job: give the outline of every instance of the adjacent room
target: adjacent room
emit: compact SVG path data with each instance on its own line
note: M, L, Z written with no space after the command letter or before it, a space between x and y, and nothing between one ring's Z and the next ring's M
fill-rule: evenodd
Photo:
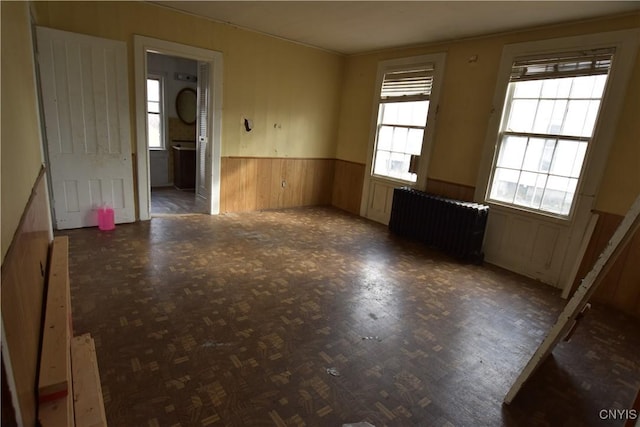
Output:
M636 231L640 176L640 2L361 2L3 1L1 7L2 426L86 426L538 426L542 425L638 427L640 416L640 232ZM520 380L571 304L586 295L528 380Z

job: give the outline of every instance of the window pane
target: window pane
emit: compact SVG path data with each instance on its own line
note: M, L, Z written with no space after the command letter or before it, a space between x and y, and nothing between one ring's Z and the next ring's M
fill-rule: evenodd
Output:
M586 153L587 147L587 142L579 142L576 154L576 156L570 176L575 178L579 178L582 167Z
M592 96L594 98L602 98L608 75L599 75L595 77L594 87L593 91Z
M570 98L590 98L593 92L595 81L595 76L581 76L581 77L572 78L573 82L570 94Z
M415 173L410 173L409 170L411 155L420 155L424 130L398 126L388 126L382 125L379 129L373 173L377 175L387 176L415 182L417 177Z
M526 148L527 138L523 137L508 136L504 139L500 149L497 165L503 167L518 169L522 166L523 159Z
M415 104L412 111L413 116L412 117L411 124L415 126L422 126L422 127L426 126L427 117L429 106L429 101L420 101L413 104Z
M574 168L574 163L576 159L578 145L577 141L560 140L557 144L550 172L555 175L570 176Z
M416 155L420 155L421 153L422 144L424 132L422 129L410 129L408 135L406 152L412 154Z
M556 139L546 139L545 142L544 149L541 160L539 171L542 172L548 172L550 169L556 145Z
M508 169L496 168L490 195L491 199L502 201L510 203L513 202L520 172Z
M160 104L157 102L150 101L148 102L147 111L150 113L160 113Z
M147 115L148 121L148 144L150 148L162 148L161 138L160 115L151 113Z
M381 123L410 126L418 126L425 127L429 101L413 101L411 102L403 102L387 103L381 104L381 108L382 116Z
M548 132L553 114L554 110L555 101L551 100L541 100L539 103L533 127L533 132L538 133L544 133Z
M405 151L408 133L408 129L403 127L395 127L393 131L392 146L392 151L403 152Z
M383 124L397 124L398 118L398 103L384 103L380 105L380 111L379 122Z
M578 100L570 100L568 104L566 117L562 131L562 135L581 136L591 136L589 135L584 135L583 130L587 113L589 107L590 101Z
M390 157L389 168L389 175L394 177L401 178L405 178L405 175L408 174L410 160L410 156L400 153L396 153L392 152Z
M582 136L586 136L590 137L593 136L593 133L600 105L600 101L596 100L594 101L590 101L582 132Z
M542 198L547 178L547 174L539 174L528 172L521 172L516 193L514 203L523 206L534 208L539 208Z
M571 207L577 184L577 179L552 176L549 176L546 189L543 196L541 207L544 210L555 213L564 215L568 215Z
M511 106L511 110L507 126L508 130L516 132L531 132L532 130L534 118L535 118L538 101L536 100L514 100Z
M533 130L534 133L546 133L559 134L561 131L566 109L567 101L563 100L541 100L539 103L536 114Z
M535 172L548 172L551 164L555 142L554 140L548 140L537 138L530 138L528 144L522 169Z
M561 78L557 79L553 79L543 80L543 85L541 97L545 98L564 98L568 97L571 89L572 79L568 78Z
M381 126L380 130L378 135L377 148L383 150L391 150L391 143L393 135L393 127L385 126Z
M375 174L389 176L389 165L388 165L390 157L390 153L387 151L377 151L376 155L374 171Z
M556 135L561 134L562 127L565 117L567 105L567 100L555 100L554 103L552 116L551 116L547 132Z
M515 83L514 99L519 98L539 98L542 85L542 80L532 80L528 81L524 81Z
M147 79L147 99L148 101L152 101L159 102L160 100L160 84L159 80L153 79Z

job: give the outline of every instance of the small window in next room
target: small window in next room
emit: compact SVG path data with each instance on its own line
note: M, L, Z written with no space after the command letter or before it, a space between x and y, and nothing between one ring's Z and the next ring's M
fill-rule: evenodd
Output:
M389 70L384 74L378 106L378 115L376 132L375 151L373 162L373 175L392 178L410 182L416 182L417 176L417 160L421 154L426 127L433 81L434 68L431 64L407 67L397 70Z
M147 79L147 125L148 145L149 149L165 149L164 138L164 125L163 80L160 76L149 76Z
M491 201L549 215L566 218L570 215L580 180L585 160L595 129L613 58L613 48L595 51L576 52L548 57L516 59L512 66L503 115L487 198Z

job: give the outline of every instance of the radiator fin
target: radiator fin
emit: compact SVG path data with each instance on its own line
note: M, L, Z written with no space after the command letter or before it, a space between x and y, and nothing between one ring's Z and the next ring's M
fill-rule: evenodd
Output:
M430 246L436 247L457 258L478 263L483 261L482 245L489 211L489 207L485 205L446 198L426 193L409 188L403 187L394 189L393 201L389 227L392 232L400 236L412 238Z

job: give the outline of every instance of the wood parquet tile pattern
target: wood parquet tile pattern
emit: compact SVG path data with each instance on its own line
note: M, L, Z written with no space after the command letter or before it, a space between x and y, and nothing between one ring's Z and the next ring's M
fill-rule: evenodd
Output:
M205 212L204 202L200 199L196 198L194 190L182 190L172 187L158 187L151 189L151 215L179 215L201 213Z
M385 227L331 208L304 208L214 216L164 217L145 222L119 226L112 232L100 232L95 228L69 231L74 334L91 333L95 340L109 426L340 426L344 423L366 421L376 426L556 426L609 425L597 418L600 408L628 408L640 384L640 341L638 320L594 307L570 342L561 344L509 408L501 405L504 395L564 305L556 290L493 267L462 264L421 246L390 236Z

